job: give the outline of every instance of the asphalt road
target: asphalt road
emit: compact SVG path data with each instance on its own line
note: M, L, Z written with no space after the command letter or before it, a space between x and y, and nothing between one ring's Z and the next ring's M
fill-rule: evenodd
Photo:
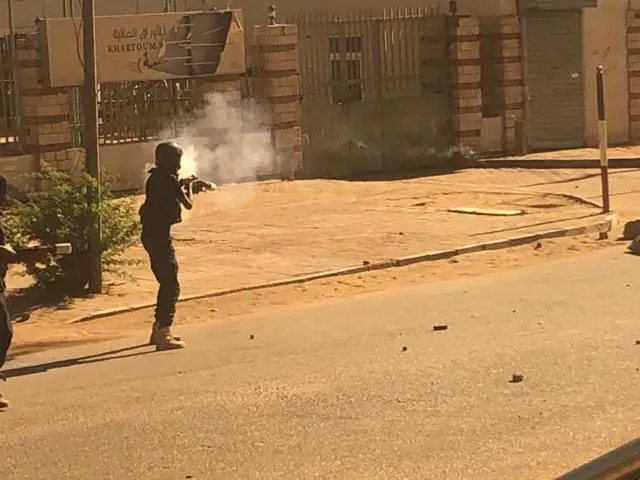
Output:
M353 299L245 317L222 324L198 325L180 330L191 346L183 352L150 353L147 346L81 360L71 358L128 348L144 341L145 337L37 355L8 366L9 382L0 386L14 405L0 416L0 479L134 479L138 480L209 479L436 479L547 480L638 436L640 429L640 345L639 276L640 260L616 250L481 278L362 296ZM508 383L514 373L525 375L523 383ZM432 332L433 324L448 324L448 331Z

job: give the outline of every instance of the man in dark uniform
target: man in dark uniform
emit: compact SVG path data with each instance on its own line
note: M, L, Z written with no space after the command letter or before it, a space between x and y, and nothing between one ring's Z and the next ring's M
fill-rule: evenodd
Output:
M12 248L6 244L6 240L4 232L0 224L0 369L4 365L13 336L13 330L11 320L7 306L6 288L5 279L9 263L17 257ZM0 175L0 204L2 204L6 198L7 182L6 178ZM9 402L0 394L0 409L5 409L9 407Z
M186 344L178 337L174 336L171 331L180 289L178 278L178 264L170 234L171 226L181 222L181 211L183 207L189 210L193 208L191 184L182 185L178 178L183 150L179 145L173 142L163 142L158 145L155 152L155 167L151 169L145 188L146 199L140 210L142 228L141 241L149 256L151 269L159 285L155 314L150 343L156 346L156 350L168 350L184 348Z

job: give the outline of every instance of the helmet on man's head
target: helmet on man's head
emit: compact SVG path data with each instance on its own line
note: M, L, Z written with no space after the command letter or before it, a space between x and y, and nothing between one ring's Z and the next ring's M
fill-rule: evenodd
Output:
M181 158L183 154L183 150L181 146L174 142L163 142L158 144L155 151L155 162L158 167L174 172L176 172L180 169Z

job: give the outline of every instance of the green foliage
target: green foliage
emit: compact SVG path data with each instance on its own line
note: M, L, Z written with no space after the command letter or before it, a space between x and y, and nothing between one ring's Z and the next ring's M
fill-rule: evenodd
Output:
M100 183L101 201L99 205L89 205L87 200L89 191L96 191L98 185L97 181L85 173L73 176L44 165L39 173L32 174L41 187L38 191L27 194L26 198L21 200L14 199L10 201L4 220L4 227L9 240L16 247L37 244L43 245L67 242L72 244L73 254L48 259L46 263L27 263L25 272L34 278L38 287L73 294L81 293L85 289L89 279L89 266L88 239L94 219L99 218L102 226L102 255L103 271L126 276L124 267L135 262L122 258L123 251L136 240L139 230L139 225L133 199L114 199L109 178L103 174Z

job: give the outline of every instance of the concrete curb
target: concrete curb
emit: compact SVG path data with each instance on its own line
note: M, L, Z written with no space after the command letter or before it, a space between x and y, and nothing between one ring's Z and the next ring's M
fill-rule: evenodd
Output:
M533 243L539 240L609 232L614 225L618 214L611 213L597 216L601 219L596 222L586 226L568 227L470 245L448 250L435 251L388 260L316 273L283 280L234 288L187 296L180 298L179 303L208 298L213 298L238 293L305 283L312 281L400 267L421 263L449 259L456 256L470 254L485 251L498 250ZM121 314L128 313L154 307L156 302L104 310L71 320L68 324L77 324Z
M485 159L479 160L472 168L500 169L505 168L542 169L596 169L600 167L599 159L557 159L545 158L525 160L526 159L510 159L499 158L495 159ZM609 169L640 168L640 157L625 158L609 159Z

